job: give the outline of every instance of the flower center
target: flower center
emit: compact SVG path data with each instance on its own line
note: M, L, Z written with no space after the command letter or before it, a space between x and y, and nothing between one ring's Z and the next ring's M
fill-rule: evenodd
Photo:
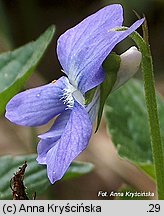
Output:
M69 83L69 86L68 84L67 88L64 89L63 97L61 99L63 100L64 104L68 105L67 106L67 109L69 109L73 108L75 99L77 102L83 106L84 106L85 102L84 96L82 94L79 90Z

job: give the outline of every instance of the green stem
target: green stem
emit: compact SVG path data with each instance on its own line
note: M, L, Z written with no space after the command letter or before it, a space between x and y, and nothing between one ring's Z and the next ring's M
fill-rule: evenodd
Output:
M164 150L161 138L160 129L160 127L158 115L157 102L156 98L155 87L153 69L153 65L150 47L148 43L147 44L139 34L135 32L131 36L138 46L142 54L142 60L141 64L143 75L144 80L144 84L145 96L148 114L150 129L151 134L151 138L152 152L155 170L156 175L157 187L158 199L163 200L164 200Z

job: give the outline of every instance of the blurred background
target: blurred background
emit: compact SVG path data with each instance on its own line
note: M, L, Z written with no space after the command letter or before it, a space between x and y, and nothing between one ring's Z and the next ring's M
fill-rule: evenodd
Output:
M141 16L145 15L148 22L149 32L149 37L154 63L156 86L159 91L164 95L164 76L163 72L164 64L163 58L164 48L164 42L163 38L164 34L164 0L124 0L120 1L108 0L52 0L54 1L32 0L25 1L19 0L0 0L0 52L11 50L34 40L52 24L56 25L56 33L50 46L39 66L37 72L35 72L26 84L25 88L35 87L49 82L62 76L61 68L56 55L56 46L57 38L68 29L76 24L89 15L95 12L108 4L119 3L124 7L124 25L128 26L137 20L134 10ZM97 192L100 190L108 191L117 190L124 187L125 185L129 185L137 190L148 190L155 191L154 183L150 179L131 164L119 158L113 145L110 140L110 137L106 133L105 123L102 121L101 127L98 133L94 135L88 148L78 159L91 162L96 166L93 172L80 178L64 182L61 181L49 188L49 193L45 194L41 199L103 199L103 197L97 197ZM24 154L36 152L36 147L37 139L32 147L31 143L33 140L30 128L20 127L9 122L1 116L0 121L0 154ZM119 44L114 50L119 54L125 50L134 43L130 39L126 39L123 43ZM36 128L37 133L45 132L50 126ZM141 77L140 71L136 76ZM141 29L137 30L142 34Z

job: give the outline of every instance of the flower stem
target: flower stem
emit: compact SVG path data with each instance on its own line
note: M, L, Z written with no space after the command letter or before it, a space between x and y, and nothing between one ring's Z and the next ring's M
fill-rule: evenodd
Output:
M145 40L136 32L131 35L131 36L138 46L142 54L142 59L141 66L143 74L144 84L145 96L148 114L149 123L151 136L151 140L152 152L154 164L155 172L156 176L157 188L158 199L163 200L164 200L164 150L161 137L160 131L160 127L158 113L157 103L155 90L155 86L153 69L153 65L150 47L148 43L148 38ZM148 30L146 29L145 33ZM145 31L144 27L143 28Z

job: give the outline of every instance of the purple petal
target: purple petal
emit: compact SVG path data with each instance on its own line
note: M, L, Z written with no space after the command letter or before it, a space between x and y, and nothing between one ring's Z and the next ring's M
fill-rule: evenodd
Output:
M37 159L36 159L39 164L46 164L46 162L47 152L56 145L58 138L56 141L56 136L54 139L52 138L39 140L41 141L38 144L37 149L38 155Z
M68 75L69 79L73 85L78 86L80 90L84 93L90 89L100 84L104 80L104 75L100 68L102 64L105 59L116 45L139 27L143 23L143 19L138 21L134 24L127 30L123 32L111 30L117 27L121 27L123 20L123 11L121 5L115 4L106 7L100 10L94 14L90 16L73 28L65 32L58 40L57 51L59 60L66 74Z
M85 108L76 102L75 103L74 107L70 115L70 117L61 137L53 147L48 152L46 156L47 169L49 180L50 178L51 183L53 183L58 180L61 179L69 167L72 161L87 147L92 131L92 125L87 112L86 112Z
M43 134L39 135L39 138L41 138L41 140L38 145L37 149L38 155L37 160L39 164L46 164L46 157L47 153L57 142L60 138L65 128L70 116L71 110L68 110L64 112L55 120L55 122L49 131Z
M55 116L59 114L65 110L66 106L61 99L63 95L63 89L67 86L68 80L66 77L62 77L54 83L51 83L43 86L28 90L18 94L12 98L9 102L6 107L6 113L5 115L10 121L15 123L19 125L28 126L38 126L46 123Z
M56 140L60 138L66 125L68 121L70 116L71 110L67 110L64 112L57 118L49 131L45 133L38 136L38 137L42 139L53 138L53 139L55 138Z

